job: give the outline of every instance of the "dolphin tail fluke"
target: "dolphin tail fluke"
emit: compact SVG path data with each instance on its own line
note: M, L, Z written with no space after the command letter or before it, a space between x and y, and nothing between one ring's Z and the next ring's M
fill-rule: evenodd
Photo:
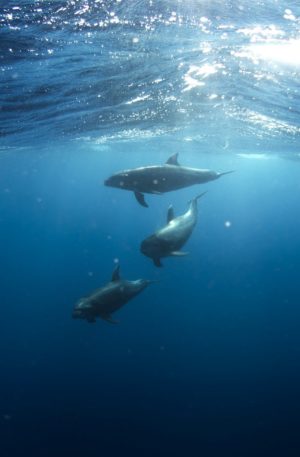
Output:
M144 195L140 192L136 191L134 193L135 197L139 204L145 207L148 207L148 204L146 203Z
M223 172L222 172L218 174L218 178L224 175L230 174L236 171L237 170L229 170L231 171Z
M208 192L206 191L198 195L188 202L188 203L190 206L191 207L196 207L197 200L203 196Z
M207 193L207 191L204 192L195 197L194 200L196 201Z

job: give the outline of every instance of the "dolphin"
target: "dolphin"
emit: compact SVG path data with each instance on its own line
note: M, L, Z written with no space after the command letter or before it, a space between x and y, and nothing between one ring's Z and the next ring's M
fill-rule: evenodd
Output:
M190 201L188 209L184 214L175 218L172 205L169 206L167 214L167 224L163 227L142 241L140 248L141 252L146 256L151 257L156 267L162 267L161 257L174 256L184 256L188 253L180 251L182 247L190 237L197 222L197 200L207 192L204 192Z
M178 152L169 158L164 165L156 165L143 167L121 171L106 179L104 185L133 191L138 202L145 207L149 207L145 200L144 193L157 194L161 194L196 184L200 184L220 178L222 176L233 172L233 170L221 173L212 170L192 168L180 166L178 162Z
M118 323L112 319L111 314L116 311L146 288L151 283L156 281L141 279L132 281L126 280L121 280L119 271L121 266L117 265L113 272L111 281L101 288L96 290L86 297L80 299L75 306L71 317L78 319L84 319L91 323L95 323L97 317L99 317L110 323Z

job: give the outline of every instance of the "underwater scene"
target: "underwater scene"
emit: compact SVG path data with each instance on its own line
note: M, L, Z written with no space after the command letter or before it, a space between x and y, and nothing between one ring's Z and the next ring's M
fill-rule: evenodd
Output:
M300 2L288 0L2 0L0 7L0 263L1 291L0 348L0 457L120 456L287 457L300 456L300 120Z

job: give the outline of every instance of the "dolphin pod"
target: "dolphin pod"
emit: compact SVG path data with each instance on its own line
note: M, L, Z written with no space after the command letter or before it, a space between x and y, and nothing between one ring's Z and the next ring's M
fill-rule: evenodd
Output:
M165 164L161 165L148 166L121 171L113 175L104 181L105 185L112 187L133 191L138 202L145 207L149 207L145 200L144 193L155 194L159 195L167 192L176 190L187 187L192 185L205 183L219 178L222 176L233 172L233 170L221 173L212 170L184 167L178 163L178 152L170 157Z
M164 165L148 166L121 171L113 175L105 181L105 185L133 191L138 202L144 207L148 207L143 193L159 194L202 183L217 179L222 176L233 172L233 170L221 173L211 170L183 167L178 164L178 152L170 157ZM110 323L117 323L111 315L144 290L147 286L155 281L145 279L125 280L120 278L120 268L118 264L113 272L111 281L102 287L96 290L89 295L80 299L75 306L72 314L73 318L85 320L90 323L94 323L98 317ZM152 259L155 266L162 267L161 258L169 256L183 256L188 254L180 250L191 236L197 222L197 200L207 192L204 192L190 200L187 211L181 215L175 217L172 205L168 208L166 225L161 228L141 242L140 249L141 253Z

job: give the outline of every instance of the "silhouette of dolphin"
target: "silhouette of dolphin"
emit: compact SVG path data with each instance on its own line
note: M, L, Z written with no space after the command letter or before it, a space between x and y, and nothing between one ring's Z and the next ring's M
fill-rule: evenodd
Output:
M140 247L141 252L152 259L157 268L162 266L160 259L161 257L174 256L184 256L188 253L180 251L182 247L190 237L197 222L197 200L207 192L204 192L190 201L188 209L184 214L175 218L172 205L168 208L167 219L167 224L152 235L143 240Z
M119 309L143 290L151 283L156 281L141 279L133 281L125 280L121 280L119 272L120 268L118 264L113 272L111 281L103 287L96 290L86 297L80 299L74 308L72 315L73 318L84 319L91 323L96 322L96 318L99 317L111 323L118 323L112 319L111 314Z
M192 168L180 166L178 162L178 152L170 157L164 165L147 166L138 168L121 171L111 176L105 181L105 185L122 189L133 191L138 202L144 207L148 207L143 193L157 194L161 194L196 184L200 184L217 179L226 174L232 173L233 170L221 173L212 170Z

